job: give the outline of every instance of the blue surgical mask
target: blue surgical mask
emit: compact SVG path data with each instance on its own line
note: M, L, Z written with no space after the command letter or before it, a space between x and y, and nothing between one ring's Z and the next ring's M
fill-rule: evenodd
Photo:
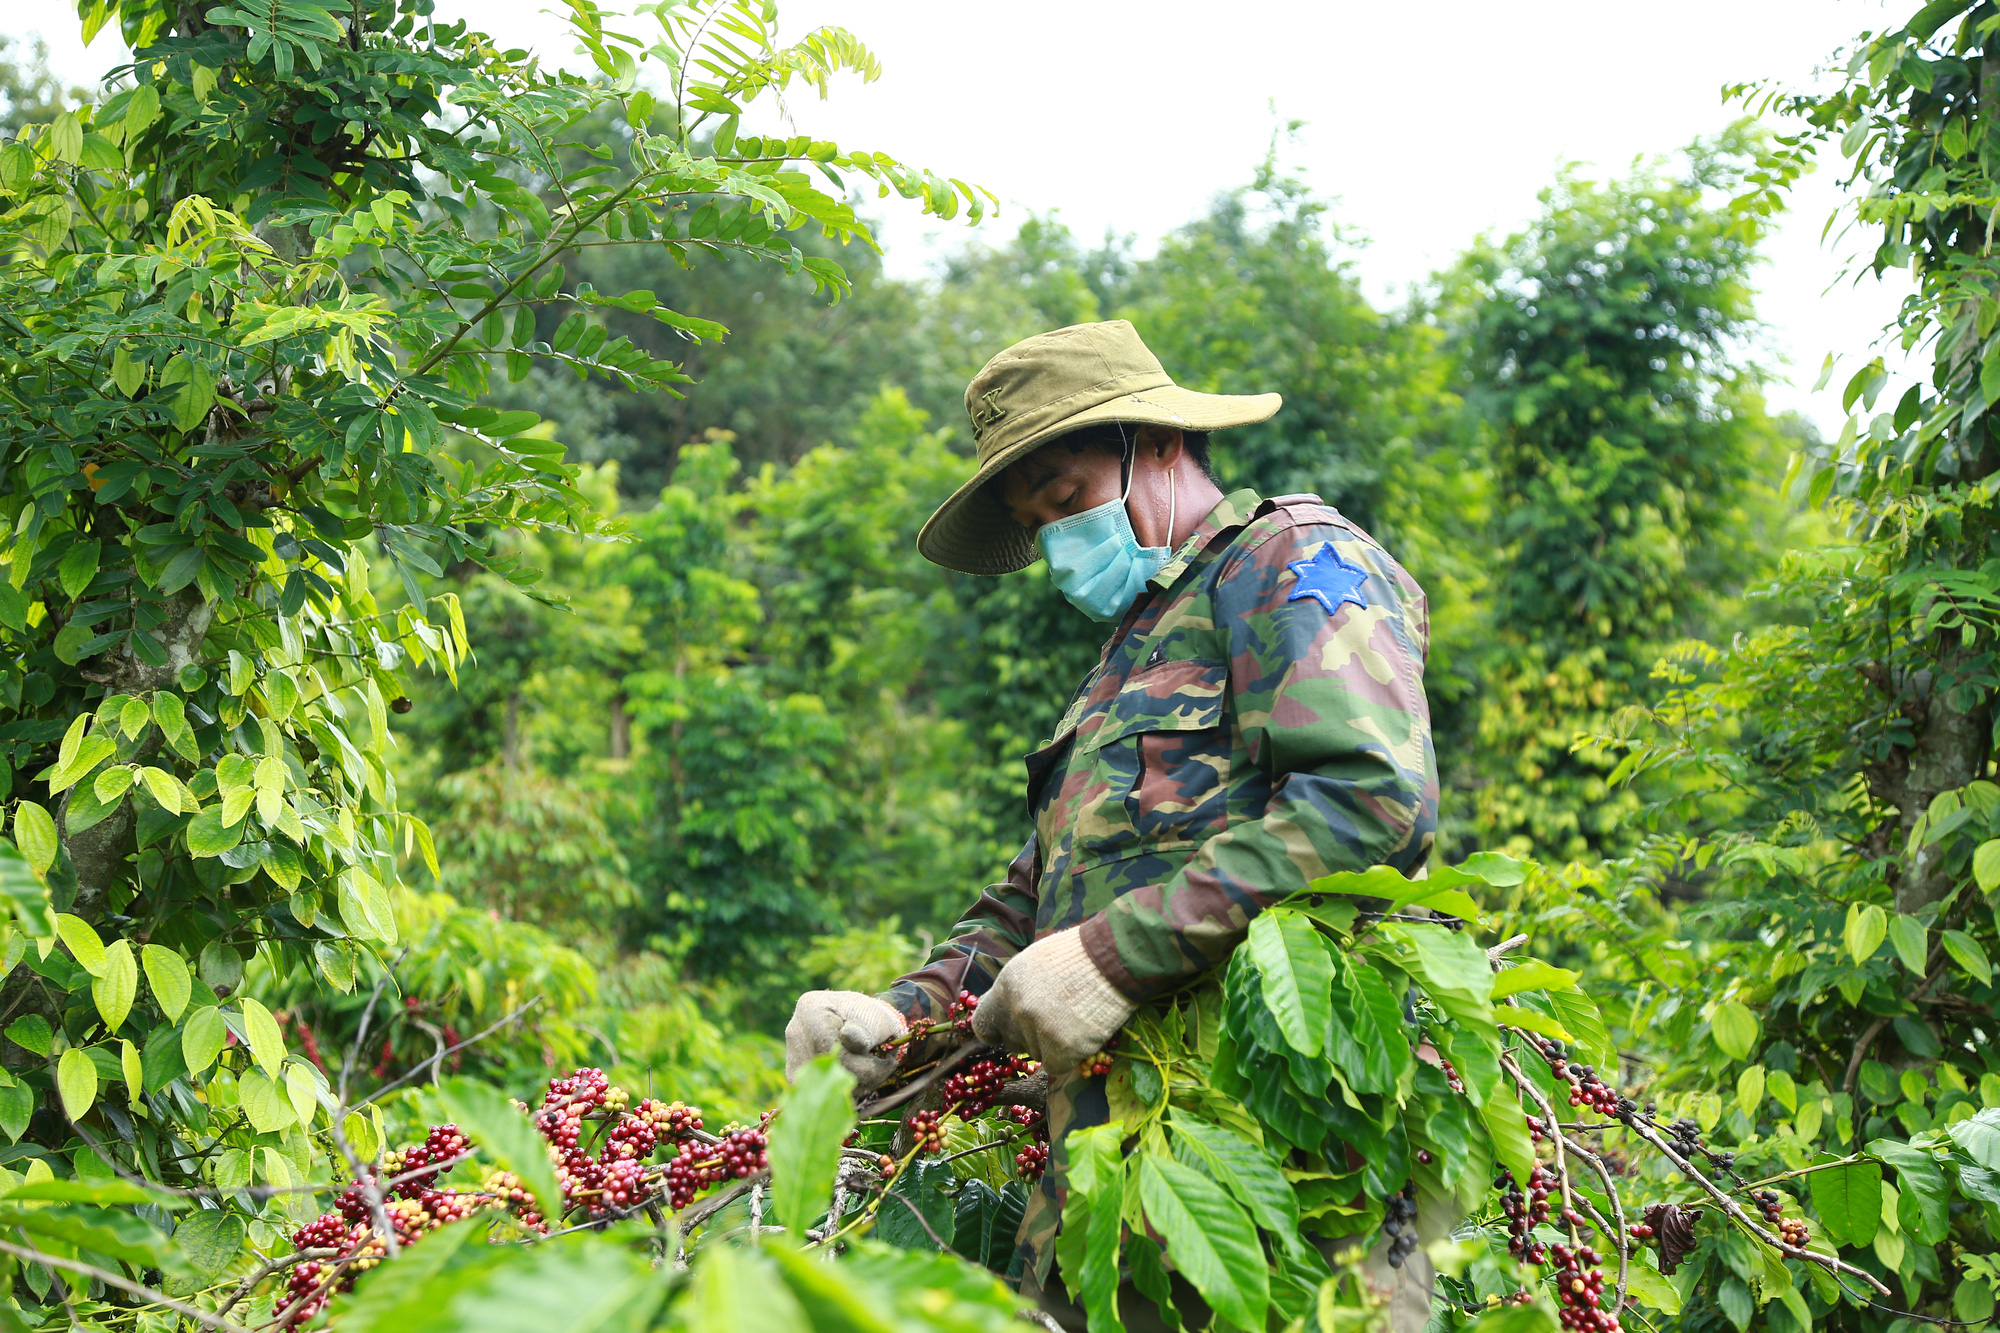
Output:
M1094 619L1105 623L1119 620L1155 573L1166 564L1171 554L1170 547L1140 547L1126 511L1131 481L1128 474L1125 493L1119 498L1043 526L1036 535L1053 581L1069 602ZM1174 477L1170 471L1170 514L1168 532L1172 534L1175 515Z

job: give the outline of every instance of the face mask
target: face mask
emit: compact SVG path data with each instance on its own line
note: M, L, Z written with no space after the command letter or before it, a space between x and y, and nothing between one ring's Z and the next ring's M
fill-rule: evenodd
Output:
M1170 547L1141 547L1131 526L1126 506L1132 478L1128 475L1124 494L1118 499L1043 526L1038 533L1040 549L1050 568L1052 581L1071 603L1093 619L1104 622L1118 621L1150 579L1171 557ZM1172 534L1177 500L1173 473L1169 472L1170 512L1168 531Z

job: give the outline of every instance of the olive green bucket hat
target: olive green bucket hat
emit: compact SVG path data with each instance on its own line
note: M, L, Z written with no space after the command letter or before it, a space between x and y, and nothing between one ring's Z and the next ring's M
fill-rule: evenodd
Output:
M973 425L977 470L930 518L917 539L920 553L937 564L967 573L996 576L1025 568L1037 558L1034 533L1015 522L987 485L1007 467L1061 435L1091 426L1112 422L1169 426L1192 432L1207 432L1256 423L1272 417L1283 401L1277 393L1242 396L1199 393L1176 385L1127 320L1073 325L1024 340L995 355L969 383L964 401Z

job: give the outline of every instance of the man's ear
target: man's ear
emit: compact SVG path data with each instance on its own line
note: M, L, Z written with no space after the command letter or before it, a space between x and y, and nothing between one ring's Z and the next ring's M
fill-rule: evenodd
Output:
M1170 466L1178 461L1182 454L1184 446L1182 432L1176 428L1152 424L1143 424L1138 427L1135 436L1135 454L1151 452L1162 465Z

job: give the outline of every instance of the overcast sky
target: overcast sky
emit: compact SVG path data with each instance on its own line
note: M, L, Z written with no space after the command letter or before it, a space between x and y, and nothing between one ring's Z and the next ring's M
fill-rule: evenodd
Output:
M1281 120L1306 122L1280 159L1338 202L1336 216L1369 242L1356 259L1371 298L1390 305L1484 231L1500 235L1523 224L1562 162L1587 163L1586 175L1612 173L1726 126L1741 110L1722 103L1723 84L1762 79L1806 81L1838 45L1915 7L1881 0L1682 0L1670 6L1599 0L1434 0L1422 6L1355 0L1242 0L1224 5L1165 0L1011 0L1006 5L929 0L781 0L788 36L828 22L850 28L879 54L884 74L876 84L836 83L830 102L793 101L798 131L878 151L989 187L1004 202L1000 218L980 230L999 242L1028 211L1052 211L1087 241L1109 229L1136 235L1142 250L1201 211L1212 194L1246 181ZM1820 238L1837 193L1825 172L1801 190L1794 212L1766 246L1759 305L1783 382L1772 388L1773 406L1803 410L1828 431L1839 430L1838 386L1808 394L1828 351L1855 358L1891 319L1904 285L1836 282L1851 246ZM501 41L577 64L561 24L535 0L440 0L440 15L469 15ZM43 32L59 73L87 81L121 55L106 33L86 52L63 5L17 6L0 16L0 33ZM891 199L881 226L893 271L921 275L964 229L927 229ZM656 33L648 17L628 30Z

